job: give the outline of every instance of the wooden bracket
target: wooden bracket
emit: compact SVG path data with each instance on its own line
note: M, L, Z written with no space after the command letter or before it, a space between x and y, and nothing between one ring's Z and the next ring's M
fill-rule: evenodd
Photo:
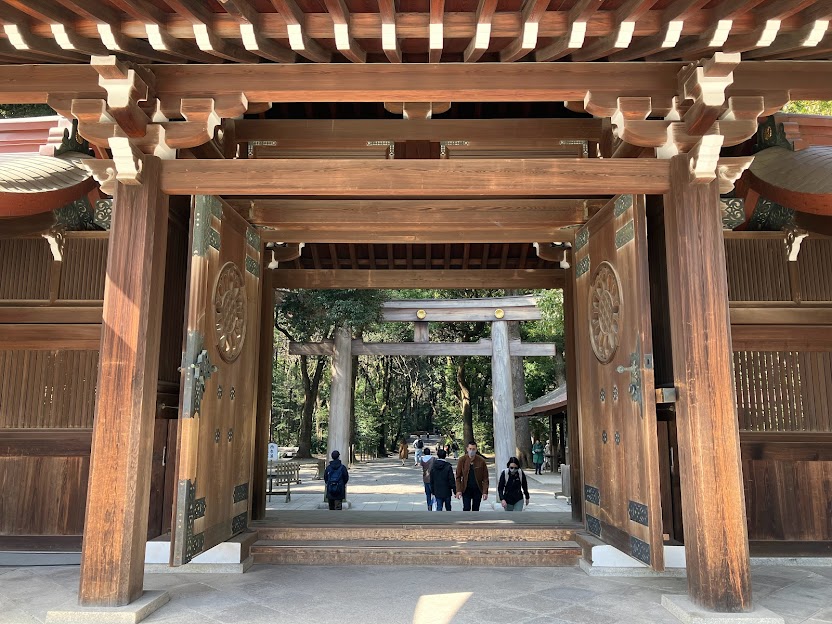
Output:
M113 159L116 173L114 178L118 181L130 185L140 185L142 180L143 154L139 148L126 137L111 137L108 143L113 155Z
M91 65L99 73L99 84L107 93L107 110L128 137L140 137L144 135L150 119L140 107L139 102L151 104L154 97L155 77L151 73L128 65L120 61L114 56L91 56Z
M288 262L297 259L301 256L302 250L305 244L303 243L275 243L270 249L272 255L272 259L268 265L269 270L278 268L279 264L283 262Z
M715 133L703 136L700 141L689 153L690 157L690 181L696 183L709 183L717 178L717 168L720 150L723 144L724 137L719 134Z
M558 263L561 269L567 269L571 266L568 260L569 251L572 247L571 242L557 242L543 243L535 242L533 245L537 254L540 259Z
M751 156L735 157L729 157L719 158L717 166L717 174L719 181L719 188L720 194L730 193L733 189L736 181L751 164L755 156Z
M684 99L694 101L683 118L688 132L692 135L703 135L721 115L725 102L725 91L733 82L733 71L740 62L742 56L738 53L731 54L716 52L713 57L698 64L692 64L682 69L678 74L679 91Z
M801 228L792 227L786 230L786 237L785 241L788 254L788 258L789 262L796 262L800 251L802 242L808 235L808 231Z

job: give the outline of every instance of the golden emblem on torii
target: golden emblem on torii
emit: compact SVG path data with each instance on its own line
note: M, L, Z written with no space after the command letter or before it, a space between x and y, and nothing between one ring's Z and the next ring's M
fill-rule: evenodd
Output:
M604 364L608 363L613 359L619 344L619 338L620 318L622 305L620 280L613 266L608 261L604 261L599 264L594 273L589 293L589 314L590 340L593 351L597 359Z

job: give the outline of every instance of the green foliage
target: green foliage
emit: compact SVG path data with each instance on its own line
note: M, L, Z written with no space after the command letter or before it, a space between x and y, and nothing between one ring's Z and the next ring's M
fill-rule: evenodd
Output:
M52 108L45 104L4 104L0 106L0 118L23 118L47 116L52 116L57 114Z
M388 299L387 291L380 290L345 289L343 290L293 290L285 293L282 304L278 309L276 324L279 328L284 328L297 341L318 340L330 336L336 325L347 324L359 332L382 320L382 303Z
M821 101L811 100L809 101L792 101L785 105L782 111L789 113L819 115L832 116L832 101Z

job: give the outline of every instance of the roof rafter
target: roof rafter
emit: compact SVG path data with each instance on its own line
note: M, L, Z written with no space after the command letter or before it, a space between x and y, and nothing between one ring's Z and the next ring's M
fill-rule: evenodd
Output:
M191 23L194 35L199 49L229 61L247 63L258 63L260 58L228 40L221 37L214 31L213 26L215 15L202 0L164 0L168 5Z
M492 21L497 5L497 0L479 0L478 7L476 13L476 33L467 47L464 53L464 62L476 62L489 47L492 27Z
M297 59L294 52L279 45L272 40L262 35L261 22L261 16L252 6L249 0L219 0L220 4L224 7L229 14L234 16L240 23L240 33L245 49L272 61L283 63L293 63Z
M270 0L272 5L285 20L291 49L313 62L326 63L331 62L331 53L325 49L304 31L304 14L294 0Z
M366 62L366 53L350 34L350 12L343 0L325 0L326 7L333 20L334 37L336 43L336 47L342 55L349 60L356 63L362 63Z
M550 44L536 52L535 59L541 61L557 60L582 47L585 39L587 28L587 21L600 5L599 0L578 0L568 13L569 32L565 35L556 39Z
M549 4L549 0L525 0L522 12L522 34L500 52L500 62L513 62L524 57L536 47L539 33L539 24ZM579 0L580 4L591 0Z
M378 0L379 13L381 18L381 32L382 48L390 63L402 63L402 55L399 41L396 29L396 22L397 0Z

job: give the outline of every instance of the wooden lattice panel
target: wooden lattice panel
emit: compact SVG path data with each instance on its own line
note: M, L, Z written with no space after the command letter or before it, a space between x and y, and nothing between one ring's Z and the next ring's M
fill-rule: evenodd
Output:
M67 236L58 297L60 300L103 300L108 246L107 232L84 234Z
M0 240L0 300L49 300L49 278L52 261L49 245L46 240L39 238L29 238L25 239L12 239Z
M798 273L801 297L803 301L832 301L832 239L809 238L803 241L798 259Z
M731 301L791 301L788 262L783 237L744 237L742 238L726 238L725 242L729 297Z
M798 431L832 432L832 352L764 351L734 351L734 367L739 425L740 429L746 431L771 431L775 432Z
M98 369L98 351L22 351L0 350L0 428L91 428L93 424L95 393Z

